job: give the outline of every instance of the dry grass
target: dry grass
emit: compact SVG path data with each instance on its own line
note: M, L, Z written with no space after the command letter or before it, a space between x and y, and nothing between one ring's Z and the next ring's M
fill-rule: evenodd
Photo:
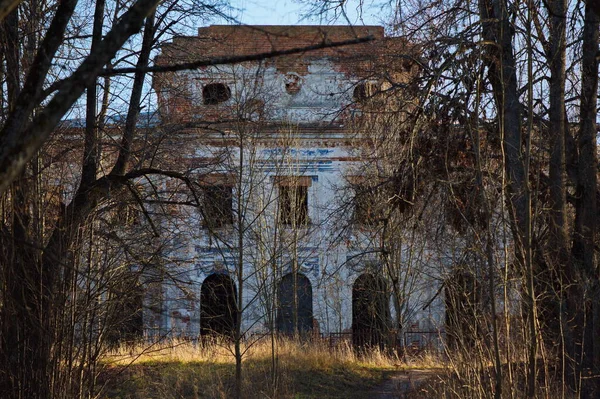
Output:
M359 398L368 397L374 386L380 383L386 371L402 368L423 367L427 361L430 368L434 360L427 359L411 364L402 363L396 356L391 356L376 350L359 356L346 344L331 349L326 341L312 341L300 342L281 338L276 341L276 369L273 375L271 343L269 339L263 339L244 346L244 392L246 398ZM233 394L235 362L231 345L222 342L203 346L185 342L172 342L168 344L122 348L104 358L105 367L99 380L102 386L100 398L230 398Z
M415 355L403 361L397 357L376 350L358 356L347 343L330 349L327 341L311 341L301 342L284 339L276 340L276 369L273 375L271 342L268 338L244 346L243 377L243 396L248 399L261 398L325 399L334 398L373 398L373 390L386 376L394 373L404 381L419 380L413 391L398 393L399 398L429 399L434 398L472 398L485 399L494 397L492 369L487 359L470 360L457 355L445 362L430 354ZM233 398L235 363L232 346L225 342L216 342L210 345L197 345L192 343L174 341L151 346L124 347L106 356L102 361L103 368L99 377L98 398L170 399ZM524 372L516 362L513 366L514 381L510 381L505 377L503 383L503 392L508 397L523 397ZM540 397L560 397L561 387L554 385L540 390Z

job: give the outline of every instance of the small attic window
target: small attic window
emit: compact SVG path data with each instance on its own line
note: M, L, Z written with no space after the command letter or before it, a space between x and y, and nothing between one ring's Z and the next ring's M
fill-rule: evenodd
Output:
M222 83L211 83L204 86L202 92L204 105L215 105L226 101L231 98L231 90L226 84Z

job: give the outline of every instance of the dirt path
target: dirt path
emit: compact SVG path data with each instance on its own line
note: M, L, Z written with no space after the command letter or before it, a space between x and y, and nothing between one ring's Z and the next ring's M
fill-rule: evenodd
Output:
M411 392L413 393L416 388L427 379L435 375L435 371L429 370L405 370L403 371L391 371L386 374L385 379L382 384L374 389L371 396L372 399L408 399L412 397Z

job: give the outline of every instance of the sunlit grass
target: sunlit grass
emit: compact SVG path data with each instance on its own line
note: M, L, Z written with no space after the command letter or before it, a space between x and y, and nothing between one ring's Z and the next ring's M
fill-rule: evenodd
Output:
M384 352L377 349L358 354L354 351L349 343L345 342L331 347L327 340L296 341L284 338L278 338L275 342L275 354L281 363L291 360L293 364L299 364L305 366L326 367L346 363L358 364L363 367L382 368L397 368L399 364L408 367L414 364L420 367L439 367L438 360L431 356L423 357L417 357L410 363L403 363L397 355ZM176 362L187 363L192 362L235 363L233 343L223 341L203 345L186 341L175 341L150 344L139 344L135 346L124 346L108 354L104 359L105 363L115 365L143 364L150 362ZM244 361L263 361L272 358L272 344L270 338L267 337L242 344L242 350L244 354Z
M357 354L346 341L332 347L327 340L296 341L282 338L275 340L274 351L269 336L243 344L243 398L272 398L315 399L344 398L353 399L373 397L373 388L381 383L387 374L397 372L406 381L421 379L420 385L407 396L415 399L446 398L488 398L493 391L493 368L488 359L473 359L455 354L449 360L432 353L421 353L401 358L392 353L375 350ZM232 343L225 341L202 345L184 341L170 341L158 344L119 348L103 358L98 393L98 398L165 399L234 398L235 362ZM504 376L502 387L506 394L513 393L513 397L523 397L523 372L518 372L525 363L517 362L513 364L514 379L512 383ZM546 397L559 397L560 387L554 384Z
M332 347L327 340L296 341L280 338L275 341L275 352L269 337L243 344L243 385L244 397L251 398L355 398L367 397L374 386L380 383L386 371L417 367L439 367L431 357L413 364L404 362L396 355L375 350L358 355L347 342ZM151 345L141 345L121 348L107 355L103 363L106 367L99 380L103 385L100 397L124 398L229 398L233 396L235 365L232 344L224 341L205 345L182 341L172 341Z

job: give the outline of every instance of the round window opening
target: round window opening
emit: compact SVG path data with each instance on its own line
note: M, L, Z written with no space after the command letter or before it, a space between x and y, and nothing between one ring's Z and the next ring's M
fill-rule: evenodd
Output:
M211 83L204 86L202 91L204 103L206 105L215 105L226 101L231 98L231 90L226 84L222 83Z

